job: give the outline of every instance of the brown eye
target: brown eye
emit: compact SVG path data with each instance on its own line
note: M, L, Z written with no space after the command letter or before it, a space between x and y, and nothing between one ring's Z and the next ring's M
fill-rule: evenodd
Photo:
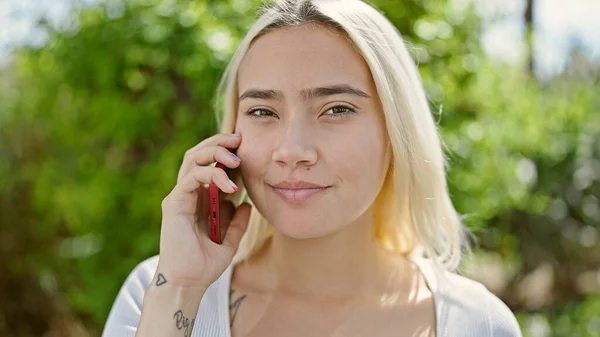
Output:
M330 108L325 112L327 112L331 111L333 113L325 113L325 115L328 115L334 118L340 118L349 117L350 115L355 113L355 110L347 106L341 105L337 105Z
M247 115L252 118L256 118L258 119L272 116L273 114L270 110L259 108L255 109L253 109L247 112Z

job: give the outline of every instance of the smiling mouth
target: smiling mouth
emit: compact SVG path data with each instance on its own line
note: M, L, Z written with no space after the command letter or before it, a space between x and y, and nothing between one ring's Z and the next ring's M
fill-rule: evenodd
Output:
M273 188L277 195L281 197L284 201L292 203L298 203L306 201L320 194L324 191L330 187L313 188L293 189L289 189L277 188L273 187Z

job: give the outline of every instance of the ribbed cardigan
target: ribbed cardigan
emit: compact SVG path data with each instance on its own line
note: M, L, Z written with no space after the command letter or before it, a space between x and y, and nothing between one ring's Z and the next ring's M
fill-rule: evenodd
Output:
M481 283L457 274L436 268L431 261L423 258L410 258L420 270L433 296L436 320L436 337L522 337L517 319L507 306ZM134 337L140 320L144 295L156 271L159 256L157 255L140 262L129 275L122 286L113 304L104 328L102 337ZM229 293L233 264L206 290L198 309L191 337L231 337L229 321Z

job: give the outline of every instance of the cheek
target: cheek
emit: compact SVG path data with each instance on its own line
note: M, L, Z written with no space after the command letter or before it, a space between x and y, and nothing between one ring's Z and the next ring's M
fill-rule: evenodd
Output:
M270 150L267 146L268 142L265 142L264 137L255 136L247 132L242 132L242 141L236 153L239 158L241 159L240 172L246 184L252 183L255 178L263 174L262 170L268 167L268 165L270 158ZM252 181L248 181L249 178Z
M345 150L344 160L336 166L338 170L339 178L343 180L342 187L354 190L359 193L367 193L372 188L378 185L378 182L382 179L381 175L383 159L373 147L369 147L362 145L366 148L360 148L354 147L354 151Z
M355 130L342 140L337 142L336 149L331 153L335 153L337 165L344 172L351 175L361 181L366 181L371 182L373 176L377 176L382 169L385 159L385 143L381 134L377 128L364 128Z

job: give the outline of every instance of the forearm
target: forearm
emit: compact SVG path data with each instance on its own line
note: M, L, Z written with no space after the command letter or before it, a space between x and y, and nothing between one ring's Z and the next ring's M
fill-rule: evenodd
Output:
M136 337L156 336L172 337L187 337L191 336L196 316L200 302L206 290L204 287L186 287L176 286L168 282L164 275L157 273L144 296L142 312L139 325L136 333Z

